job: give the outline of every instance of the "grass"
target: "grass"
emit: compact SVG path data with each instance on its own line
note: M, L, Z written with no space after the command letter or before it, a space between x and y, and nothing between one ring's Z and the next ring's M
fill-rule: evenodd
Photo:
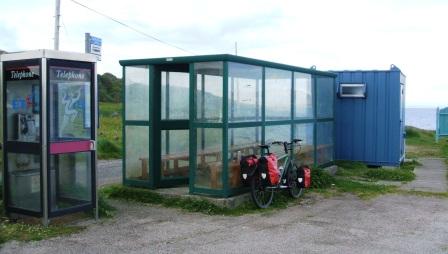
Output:
M2 201L2 197L0 194L0 245L8 241L14 240L21 241L37 241L54 237L72 234L82 231L86 227L76 226L72 226L60 224L50 225L46 227L39 224L33 224L22 222L17 222L9 220L4 214ZM99 197L99 212L101 218L111 218L114 214L115 208L109 205L101 194Z
M257 209L255 205L251 202L242 204L236 208L232 209L218 206L208 201L194 198L167 197L159 194L151 190L139 188L135 188L118 185L110 185L102 189L102 193L104 193L107 198L115 199L138 202L142 203L162 205L163 207L176 208L190 212L197 212L209 215L217 215L238 216L250 213L263 212L286 208L298 202L298 199L294 199L281 192L275 193L274 201L268 209Z
M12 222L5 218L1 218L0 221L0 244L4 243L11 240L26 241L36 241L49 238L58 236L71 234L76 233L84 229L84 227L74 226L52 225L45 227L40 225L36 225L28 224L21 222L16 223Z
M84 229L84 227L74 226L55 225L51 225L47 227L41 225L33 224L29 224L22 222L14 222L5 217L3 209L2 197L0 197L0 245L6 242L11 240L26 241L36 241L53 237L64 235L72 234L80 231Z
M298 203L299 201L290 197L284 192L279 192L275 193L274 200L271 206L267 209L259 209L251 202L245 203L233 209L218 206L206 200L192 198L172 197L163 196L151 190L139 188L127 187L120 185L111 185L104 188L102 191L108 198L135 202L149 204L155 204L170 208L175 208L190 212L196 212L208 215L240 216L245 214L260 213L264 213L286 208ZM350 179L342 178L333 178L333 184L327 188L314 188L309 191L328 197L345 193L350 193L357 196L362 199L370 199L380 195L397 193L402 194L424 196L431 196L448 198L448 194L443 193L439 194L410 191L404 191L400 190L395 186L390 186L378 184L362 182Z
M407 182L411 181L415 179L415 174L411 170L399 168L397 169L388 169L380 168L378 169L370 169L366 172L365 176L370 180L377 180L396 181Z
M397 188L396 186L389 186L376 184L364 183L355 181L348 179L340 178L336 180L335 186L336 184L337 191L345 193L350 193L354 194L363 199L369 199L377 196L396 192Z
M394 181L408 182L415 179L415 175L413 171L415 167L420 164L414 160L412 161L403 163L400 167L396 168L368 168L365 164L357 162L341 161L337 162L339 169L337 173L337 176L359 180L374 182L379 180Z
M319 168L316 168L311 170L311 188L316 189L314 190L321 189L326 189L334 185L336 179L332 176L326 171Z
M439 157L448 158L448 139L444 138L440 139L438 143L435 142L435 131L425 130L407 126L406 129L406 156L409 158L432 157Z
M122 108L121 103L105 103L103 101L100 105L100 128L98 134L98 155L99 159L116 159L122 157Z

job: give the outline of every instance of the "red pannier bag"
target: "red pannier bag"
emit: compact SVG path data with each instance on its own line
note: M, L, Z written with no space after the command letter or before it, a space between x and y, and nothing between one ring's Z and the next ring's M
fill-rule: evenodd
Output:
M271 153L269 154L264 156L260 158L259 163L260 171L263 178L263 174L265 174L269 184L272 185L277 185L280 181L280 172L277 165L277 158L275 154Z
M304 166L299 167L297 174L297 179L298 187L301 188L310 188L311 186L311 170L308 166L304 165Z
M249 180L256 168L258 163L258 159L256 155L251 155L241 158L240 162L241 176L241 180L243 184L247 185Z

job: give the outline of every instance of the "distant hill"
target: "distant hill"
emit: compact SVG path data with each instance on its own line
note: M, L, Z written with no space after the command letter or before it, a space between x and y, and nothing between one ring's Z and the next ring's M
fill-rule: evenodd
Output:
M117 103L121 102L122 88L122 80L110 73L104 73L103 75L99 74L97 75L98 79L98 85L99 98L100 102L113 102Z

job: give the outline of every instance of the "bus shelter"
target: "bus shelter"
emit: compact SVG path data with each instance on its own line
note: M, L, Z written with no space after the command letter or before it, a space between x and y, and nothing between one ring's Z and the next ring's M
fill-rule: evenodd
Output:
M304 139L300 154L297 149L292 153L300 163L316 166L324 166L334 163L334 108L335 74L288 65L231 55L206 55L201 56L125 60L119 61L123 68L123 135L124 139L123 180L125 185L152 188L169 187L188 183L190 193L226 197L248 190L241 185L239 167L239 160L242 156L260 153L258 146L275 140L290 141L294 138ZM272 150L279 155L283 155L280 148Z

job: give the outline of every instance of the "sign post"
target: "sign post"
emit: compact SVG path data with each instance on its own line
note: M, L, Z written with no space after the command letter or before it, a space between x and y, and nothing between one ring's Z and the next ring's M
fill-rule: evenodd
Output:
M102 39L97 37L91 36L90 33L85 33L85 52L88 53L96 55L99 62L101 59L102 40Z

